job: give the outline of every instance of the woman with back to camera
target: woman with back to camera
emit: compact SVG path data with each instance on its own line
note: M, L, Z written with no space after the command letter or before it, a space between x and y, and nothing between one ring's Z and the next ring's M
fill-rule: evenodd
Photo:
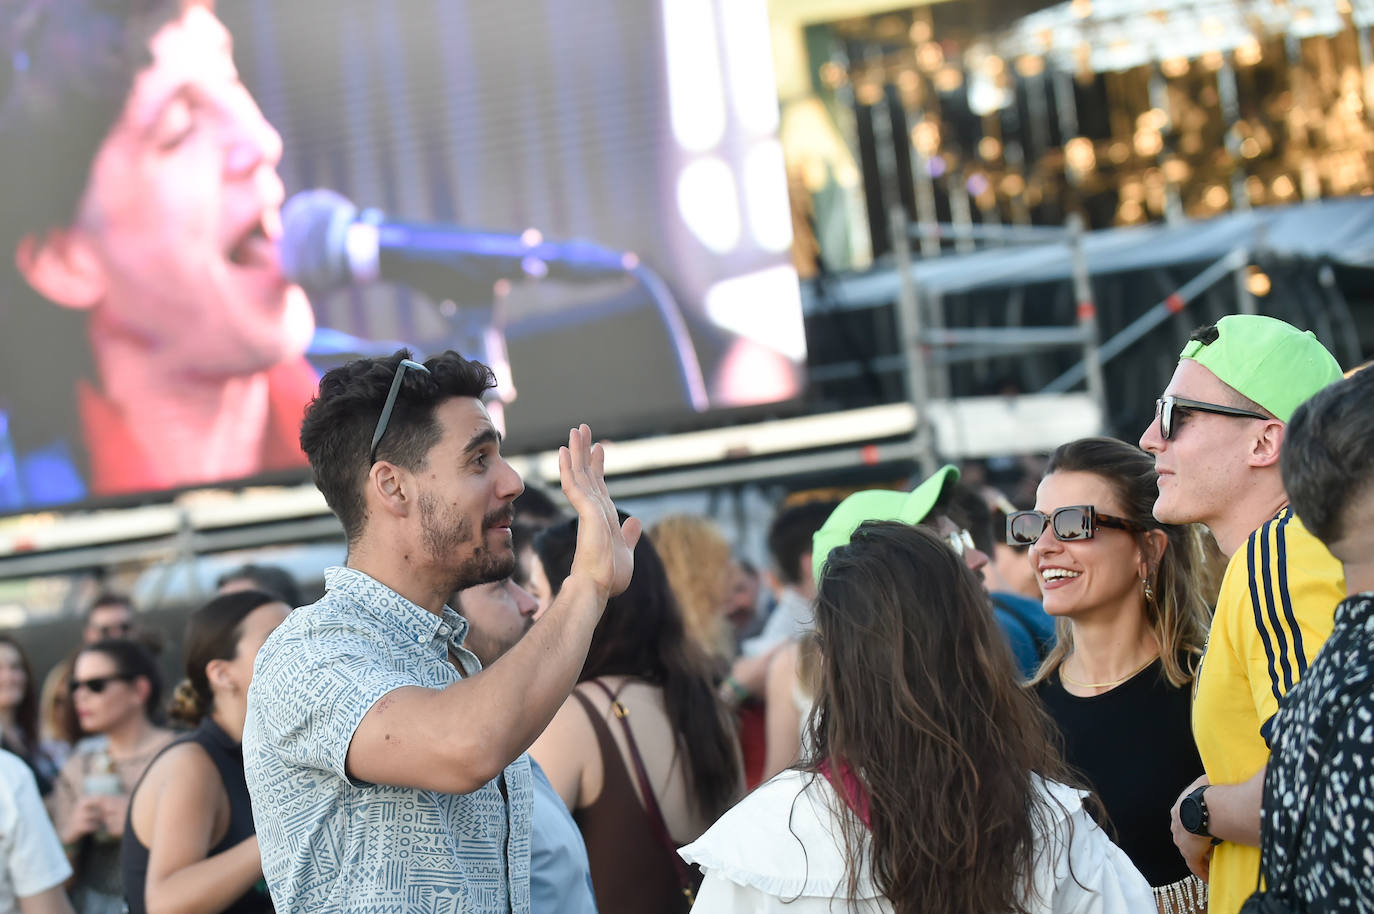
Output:
M1205 641L1209 618L1201 534L1195 526L1162 525L1151 516L1158 485L1152 457L1133 445L1109 438L1086 438L1062 445L1052 454L1037 492L1036 510L1011 514L1006 525L1009 543L1029 546L1029 559L1042 588L1044 608L1057 619L1058 641L1031 682L1064 736L1066 759L1095 789L1118 842L1154 887L1159 910L1167 914L1206 910L1206 884L1192 876L1173 842L1168 823L1179 785L1192 782L1203 770L1190 727L1191 684Z
M1049 723L1034 696L1019 686L1014 661L979 583L939 533L901 523L867 522L829 555L822 572L815 611L820 662L810 750L800 766L777 775L723 817L682 855L706 871L698 908L712 914L820 914L824 912L980 914L1134 913L1152 908L1148 884L1083 809L1084 792L1067 785L1064 766L1048 737Z
M647 534L635 548L633 577L625 592L611 599L595 630L578 685L531 750L583 832L600 914L673 914L690 908L686 889L694 890L699 878L675 855L678 846L695 838L739 796L742 782L738 745L712 685L710 662L688 635L661 562ZM535 552L548 580L560 584L571 572L577 522L555 524L535 538Z
M40 739L38 689L29 658L19 643L8 634L0 633L0 748L9 751L23 760L33 773L41 796L50 794L57 771L42 747Z
M130 914L197 914L270 912L274 909L262 879L262 866L245 778L240 742L247 710L247 694L257 653L269 634L285 619L290 608L275 595L247 589L218 596L190 616L184 641L187 677L174 693L171 715L177 721L196 728L156 757L132 795L128 825L123 835L123 870Z
M124 909L124 887L121 880L120 839L125 826L130 792L154 757L173 739L173 733L159 726L162 675L156 660L143 644L123 639L106 639L80 649L73 658L70 693L80 739L62 769L49 801L55 827L73 864L74 876L70 888L73 906L79 914L121 914Z

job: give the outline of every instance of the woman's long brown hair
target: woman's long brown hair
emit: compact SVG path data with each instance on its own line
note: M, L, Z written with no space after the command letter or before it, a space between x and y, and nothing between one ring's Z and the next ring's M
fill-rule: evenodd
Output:
M1035 775L1068 782L1064 764L1050 740L1050 721L1033 696L1019 685L1017 669L980 583L938 534L905 524L869 522L859 527L850 543L830 553L819 588L815 613L821 661L812 750L802 767L818 773L823 763L854 773L869 799L869 828L840 801L834 807L843 834L851 899L859 888L859 861L868 858L874 883L900 914L937 911L943 914L1026 913L1031 905L1036 837L1056 833L1053 824L1064 815L1035 785Z

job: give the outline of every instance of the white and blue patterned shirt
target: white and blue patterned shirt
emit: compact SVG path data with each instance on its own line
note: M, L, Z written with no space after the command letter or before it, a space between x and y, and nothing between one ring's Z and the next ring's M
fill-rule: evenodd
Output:
M450 660L450 652L468 675L481 669L476 657L461 646L468 623L448 607L437 617L355 569L332 567L325 572L327 591L319 602L293 611L268 640L256 659L243 738L244 761L266 880L278 911L479 914L527 914L530 910L530 844L533 791L528 757L521 755L498 777L472 793L460 795L358 782L345 773L349 742L365 715L382 696L402 687L444 688L462 677ZM434 725L462 726L459 719Z

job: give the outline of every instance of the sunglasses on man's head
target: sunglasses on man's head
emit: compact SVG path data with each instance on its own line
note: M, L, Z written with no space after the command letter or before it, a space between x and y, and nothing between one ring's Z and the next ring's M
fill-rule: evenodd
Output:
M85 689L95 694L101 694L111 682L126 682L131 681L133 677L121 674L107 676L95 677L84 680L74 680L71 684L71 693L73 694L80 689Z
M430 375L430 371L425 365L409 359L402 359L398 364L396 371L371 441L369 453L370 465L377 463L377 449L385 434L407 369Z
M1155 415L1160 424L1160 433L1163 440L1170 440L1177 429L1175 420L1186 416L1189 411L1205 412L1220 415L1240 418L1267 419L1272 417L1254 411L1196 400L1167 395L1156 400L1156 408Z
M1056 538L1061 541L1074 541L1094 538L1099 526L1134 532L1142 531L1144 527L1126 519L1100 513L1092 505L1079 505L1058 508L1050 514L1032 510L1015 512L1006 518L1006 543L1012 546L1024 546L1033 544L1038 541L1047 526L1051 528Z

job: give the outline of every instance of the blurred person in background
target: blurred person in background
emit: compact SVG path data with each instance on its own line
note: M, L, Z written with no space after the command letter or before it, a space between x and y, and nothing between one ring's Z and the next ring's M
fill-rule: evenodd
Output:
M1247 785L1269 760L1270 723L1281 697L1298 681L1332 629L1334 608L1346 594L1341 564L1291 510L1279 466L1287 422L1300 403L1342 377L1338 362L1313 334L1271 317L1232 314L1194 332L1180 354L1178 365L1156 405L1156 416L1141 436L1139 445L1154 456L1159 490L1153 513L1162 523L1205 523L1230 561L1222 584L1194 692L1191 729L1207 774L1182 787L1172 813L1173 838L1193 872L1209 881L1209 912L1235 914L1257 883L1259 870L1260 796Z
M995 592L1009 593L1039 602L1041 595L1038 578L1027 558L1028 547L1010 545L1005 541L1005 518L1019 510L1000 491L991 487L984 487L981 491L991 513L990 521L993 538L993 550L990 554L990 564L985 576L990 581L989 588Z
M530 847L530 914L596 914L597 908L586 847L577 825L537 760L530 759L534 785ZM451 604L469 624L463 644L478 657L484 669L491 666L527 632L535 620L536 600L512 578L471 586L457 593Z
M46 731L44 735L60 756L56 761L60 764L77 738L68 682L71 670L70 658L54 666L45 677L40 698L42 723ZM136 637L139 633L132 599L124 594L112 591L103 591L94 598L84 617L81 643L88 646L105 639L126 639Z
M724 614L731 627L737 644L761 630L764 621L760 613L761 581L758 569L746 559L736 556L732 560Z
M838 909L872 912L966 914L1065 912L1133 914L1153 908L1147 883L1092 819L1047 735L1050 725L1032 695L1019 687L1012 657L976 576L937 531L904 523L862 523L847 543L825 553L815 610L820 661L813 745L798 769L784 772L757 790L681 852L684 858L700 865L707 875L699 896L700 909L721 914L820 914Z
M220 595L245 590L255 590L272 594L289 607L293 608L303 604L299 585L292 574L284 568L276 565L246 564L221 575L216 584L216 593Z
M1029 679L1035 672L1055 641L1055 624L1042 607L1038 593L1032 598L1004 590L993 559L998 541L1003 539L1001 530L993 527L993 514L981 492L959 481L951 490L945 504L946 513L962 528L968 530L978 551L987 556L989 561L978 570L992 602L994 614L1007 638L1023 677Z
M171 744L150 765L131 795L128 821L122 837L122 876L130 914L158 914L162 912L257 914L274 910L265 883L244 771L241 744L248 690L258 649L292 609L275 593L244 589L217 596L190 616L183 639L187 678L175 689L169 714L174 721L194 730Z
M40 737L37 688L28 656L18 641L6 633L0 633L0 748L9 751L26 763L34 775L40 794L46 796L50 793L58 768L45 750Z
M1160 524L1151 513L1159 488L1152 458L1135 446L1109 438L1085 438L1062 445L1051 455L1033 510L1011 514L1006 527L1007 541L1030 548L1028 561L1041 582L1045 610L1057 620L1058 640L1031 682L1063 736L1066 760L1095 790L1117 842L1151 883L1161 914L1200 912L1206 909L1206 888L1178 855L1166 823L1179 786L1203 772L1190 727L1191 690L1211 616L1205 589L1202 532L1191 525Z
M0 82L0 161L28 163L23 180L4 181L0 206L9 215L0 231L0 290L8 330L30 344L10 348L0 368L17 473L0 498L11 509L234 479L306 466L297 433L317 378L303 356L314 331L314 314L302 289L284 279L276 249L284 189L277 171L283 144L237 76L229 35L207 3L170 0L3 0L4 80Z
M610 599L595 632L577 687L531 750L578 823L586 842L598 907L602 914L685 913L698 879L675 854L678 847L694 839L740 796L743 784L738 745L726 711L713 688L711 664L700 644L688 635L664 566L649 534L635 548L635 571L625 592ZM535 548L550 580L564 580L571 566L577 532L577 521L552 526L536 537Z
M81 648L73 658L71 695L82 739L63 766L49 802L53 820L75 872L70 888L73 905L79 914L118 914L125 908L120 866L120 839L125 827L130 793L154 757L172 740L174 734L158 725L162 687L161 670L146 647L131 640L109 639Z
M542 529L554 523L568 519L567 501L562 499L561 492L557 496L541 486L526 480L522 491L513 504L517 522L535 530Z
M31 769L17 756L0 748L0 914L73 914L63 885L73 872L45 811Z
M672 514L659 519L649 530L685 623L688 635L712 660L720 676L727 674L735 654L734 639L725 615L732 571L732 549L720 527L709 518L687 514Z

